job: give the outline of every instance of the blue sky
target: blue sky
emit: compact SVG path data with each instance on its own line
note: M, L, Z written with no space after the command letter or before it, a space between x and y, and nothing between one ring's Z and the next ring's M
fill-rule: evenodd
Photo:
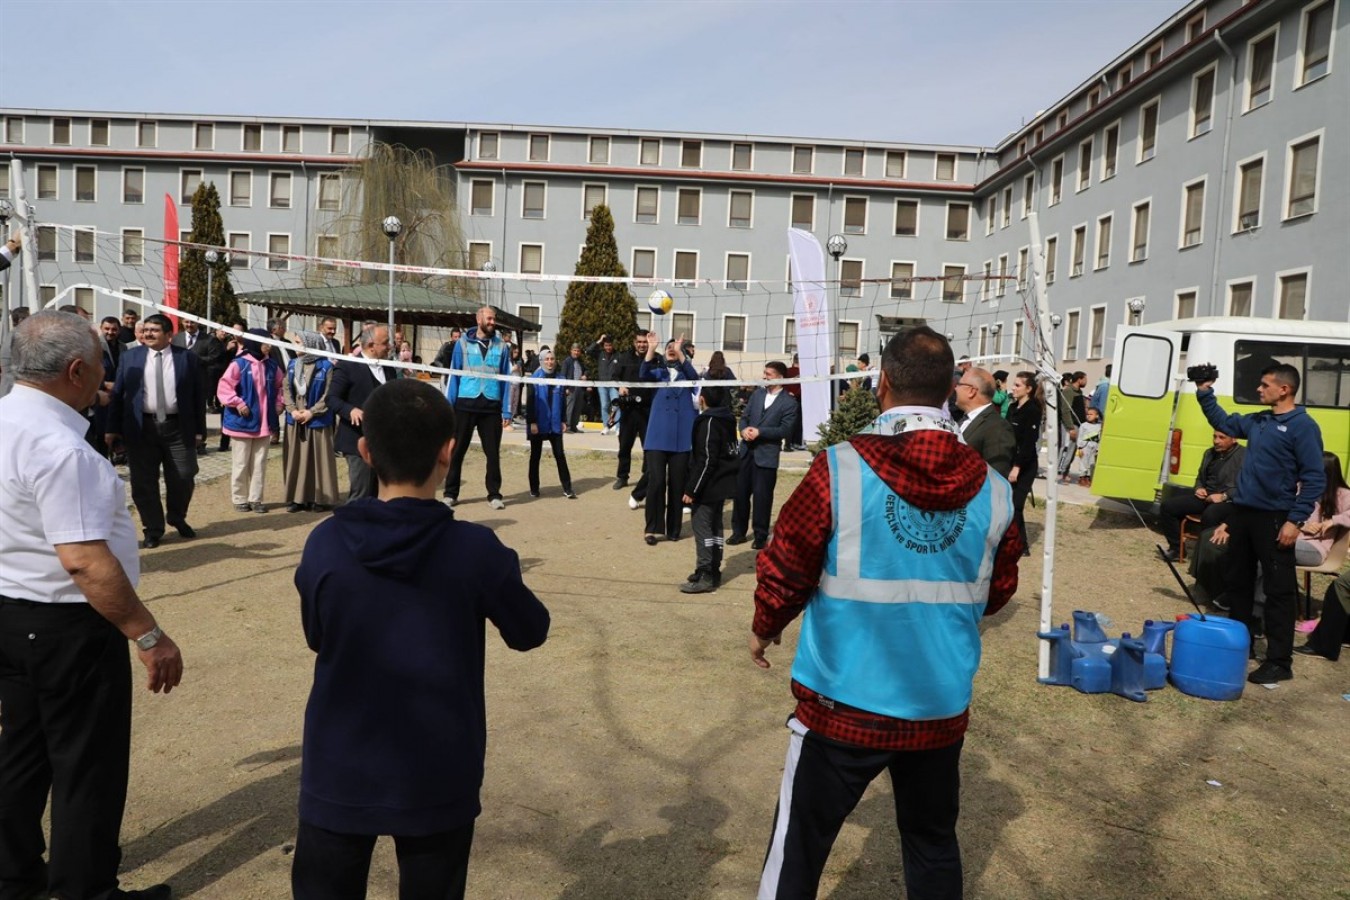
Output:
M1091 75L1182 6L1181 0L766 0L755 2L616 0L609 2L520 2L217 0L5 0L0 80L4 106L145 112L383 118L673 130L991 145ZM19 28L32 37L16 41Z

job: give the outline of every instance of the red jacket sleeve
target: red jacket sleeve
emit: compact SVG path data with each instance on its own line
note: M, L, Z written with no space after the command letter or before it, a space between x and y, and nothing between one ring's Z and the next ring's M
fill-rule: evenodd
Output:
M989 596L984 615L989 616L998 612L1011 598L1017 590L1019 575L1018 568L1025 544L1017 525L1014 521L1009 527L1001 541L996 554L989 592Z
M757 583L752 631L762 638L775 637L801 612L818 585L832 528L831 486L827 453L818 453L807 474L780 511L774 526L772 539L756 560Z

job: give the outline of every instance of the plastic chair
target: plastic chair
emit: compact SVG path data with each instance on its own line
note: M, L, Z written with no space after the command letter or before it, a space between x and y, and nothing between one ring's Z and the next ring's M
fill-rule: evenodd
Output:
M1312 599L1311 590L1311 575L1316 574L1337 575L1343 566L1350 550L1350 529L1343 529L1341 533L1330 548L1326 559L1321 565L1314 567L1297 567L1296 572L1302 575L1303 579L1304 599L1304 618L1311 618Z

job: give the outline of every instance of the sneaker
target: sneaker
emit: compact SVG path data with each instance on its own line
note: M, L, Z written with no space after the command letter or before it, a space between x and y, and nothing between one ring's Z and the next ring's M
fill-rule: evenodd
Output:
M457 497L444 496L441 501L448 507L454 509L457 505Z
M717 591L717 585L712 581L700 575L699 578L690 580L681 585L679 589L682 593L691 594L711 593Z
M1293 674L1289 667L1266 661L1246 677L1249 683L1262 685L1275 683L1293 679Z
M502 510L506 507L504 501L500 498L491 498L489 501L490 508L497 510Z
M533 498L539 498L541 493L537 490L531 489L528 494Z
M250 504L246 503L238 503L233 506L237 512L250 512L251 508Z
M684 506L682 511L684 516L690 516L692 513L692 509L688 506Z
M564 491L564 497L568 499L577 499L577 494L573 491L569 489Z
M640 505L639 501L634 497L630 495L628 502L628 507L632 510L637 510Z

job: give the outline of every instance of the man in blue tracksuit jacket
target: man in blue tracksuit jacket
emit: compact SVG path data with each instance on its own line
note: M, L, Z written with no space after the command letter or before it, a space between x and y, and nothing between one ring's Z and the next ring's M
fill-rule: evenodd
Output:
M1227 414L1216 401L1211 382L1197 383L1196 396L1212 428L1248 442L1244 461L1233 495L1233 510L1228 521L1231 566L1226 580L1233 618L1252 628L1256 565L1261 565L1265 595L1266 660L1247 677L1252 684L1269 684L1292 678L1292 658L1297 589L1293 546L1325 487L1322 437L1318 425L1295 400L1300 386L1300 372L1289 364L1265 367L1257 389L1258 400L1271 409L1253 414Z
M486 488L490 506L494 509L504 509L501 488L500 448L503 430L511 421L509 382L481 376L488 374L511 375L509 344L496 333L495 308L486 304L477 311L477 326L468 330L454 346L450 368L458 372L448 378L446 396L454 408L456 420L455 449L444 485L444 497L451 507L457 502L461 483L462 464L476 429L486 460Z

